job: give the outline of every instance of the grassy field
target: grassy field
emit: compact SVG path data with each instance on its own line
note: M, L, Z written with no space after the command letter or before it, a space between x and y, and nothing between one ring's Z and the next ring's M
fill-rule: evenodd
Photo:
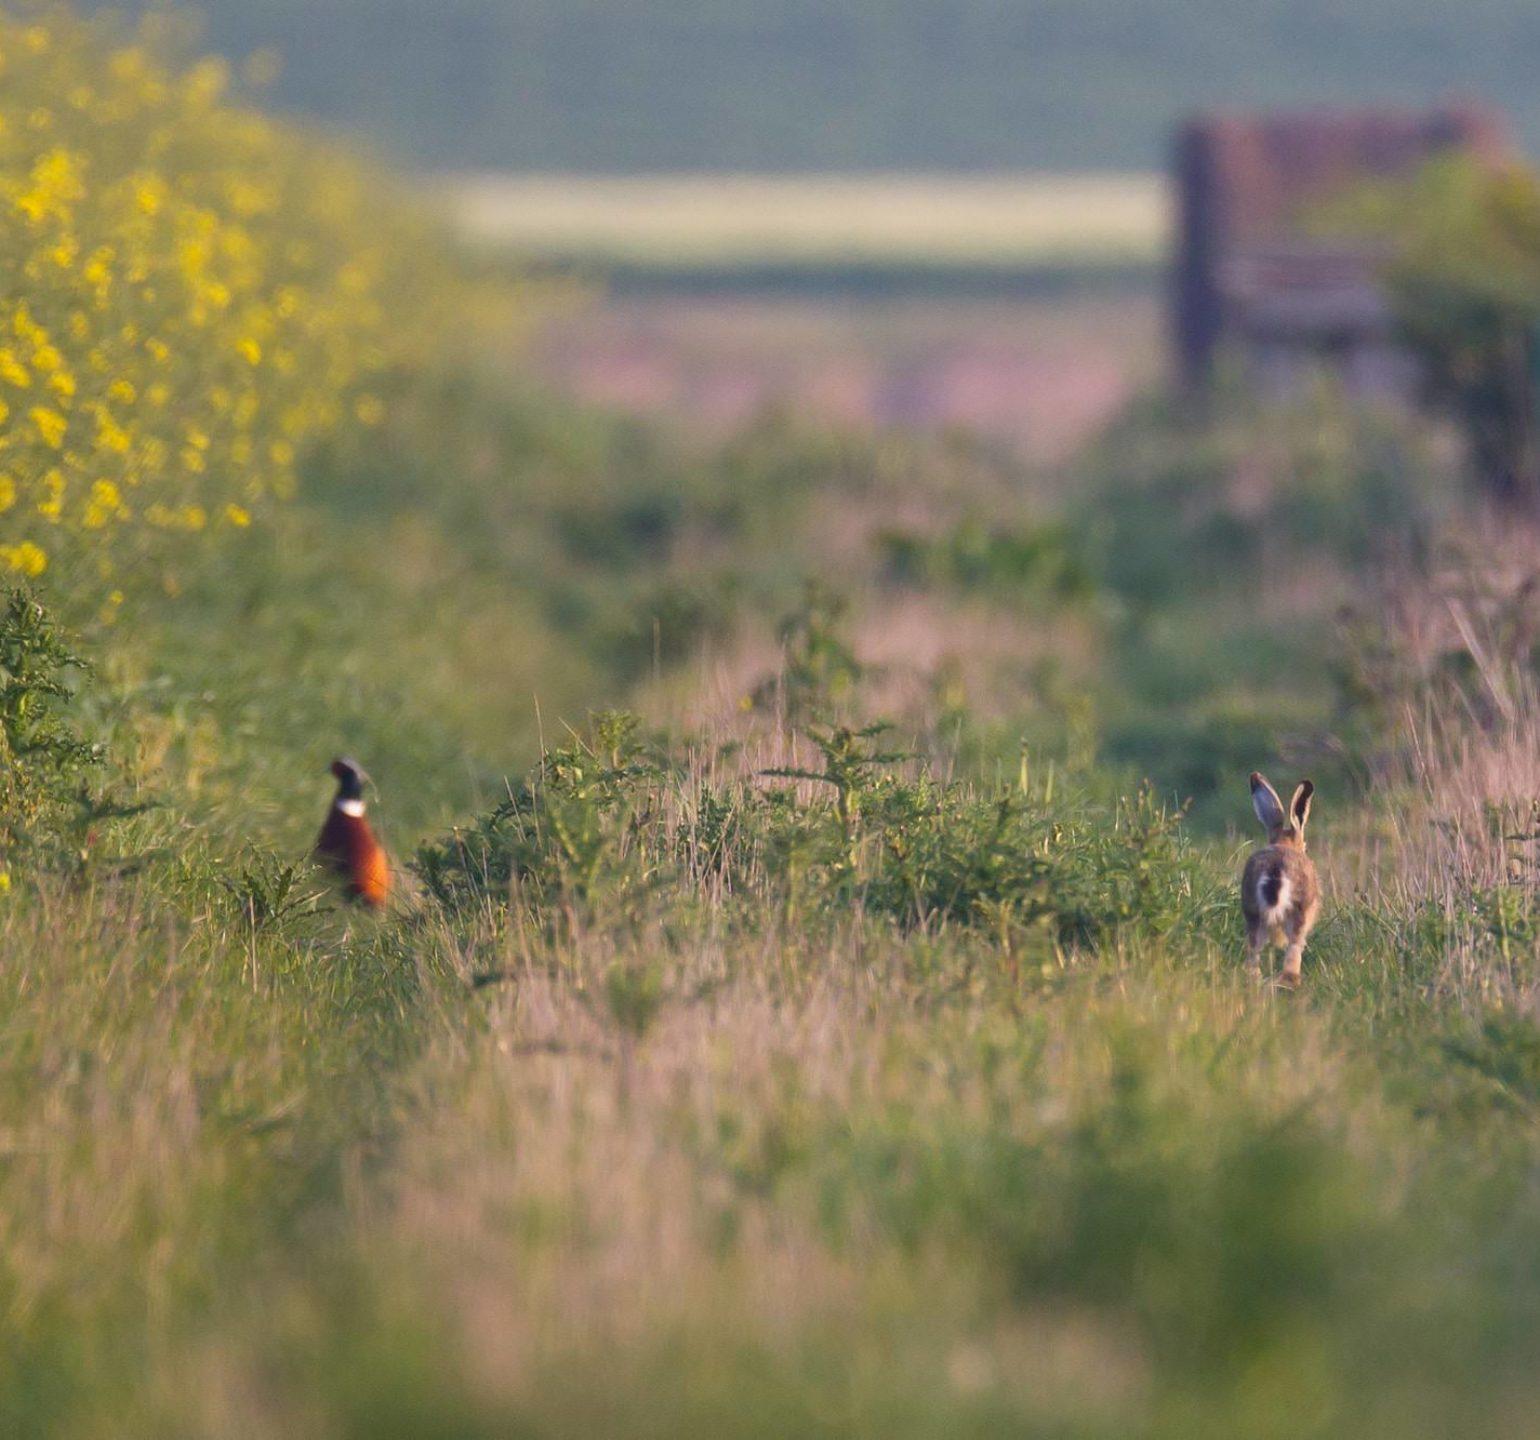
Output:
M314 273L313 309L382 351L362 380L323 344L266 373L295 252L276 242L263 267L224 230L253 199L221 169L195 225L223 242L161 257L177 346L136 348L133 373L96 378L92 320L120 340L140 290L101 284L101 226L130 225L145 265L160 255L127 119L102 134L75 120L76 166L0 130L8 251L18 283L90 286L80 323L11 297L6 385L25 368L27 443L54 450L39 393L75 438L35 475L17 463L0 622L0 1434L21 1437L412 1437L1365 1437L1527 1437L1540 1393L1540 1071L1534 530L1473 503L1438 435L1313 394L1285 414L1226 399L1200 422L1150 395L1074 456L1045 469L964 436L865 435L769 418L712 443L524 392L482 356L470 319L490 302L444 275L406 354L384 351L402 273L427 273L414 225L338 296ZM227 366L281 434L293 384L312 397L288 495L221 526L208 513L240 498L239 431L177 449L177 526L130 512L100 525L83 469L126 453L100 413L127 417L177 353L181 418L228 414ZM1254 827L1245 782L1251 768L1319 782L1311 839L1327 898L1299 994L1246 978L1235 880ZM347 908L306 858L341 750L366 764L401 893L383 916ZM314 213L306 168L257 229L376 253L371 202ZM153 110L171 94L244 139L229 154L268 175L273 153L195 77L156 85L119 57ZM57 81L58 31L10 36L11 82ZM272 303L263 339L208 323L239 280L244 322ZM83 198L125 162L134 181L98 212Z
M1158 175L872 176L481 176L454 182L448 203L462 231L479 244L539 261L648 268L722 270L776 267L853 267L1012 271L1150 266L1163 254L1168 226L1165 183Z
M140 597L134 630L87 637L103 671L80 690L71 721L112 745L131 795L156 805L64 871L18 871L0 921L4 984L5 1431L20 1435L874 1435L1524 1435L1534 1394L1535 916L1524 841L1535 755L1528 658L1511 644L1526 544L1453 516L1439 567L1355 580L1355 549L1421 493L1411 452L1391 483L1322 470L1321 434L1373 448L1349 416L1310 415L1294 431L1244 416L1206 436L1144 416L1091 456L1054 517L987 456L762 431L696 460L649 458L628 429L454 388L400 407L384 449L435 476L374 468L375 439L312 464L292 530L227 553L174 599ZM1299 996L1246 982L1233 891L1252 763L1293 776L1278 747L1304 747L1322 788L1315 838L1329 899ZM380 922L339 911L316 876L287 880L327 797L323 760L343 745L369 758L388 842L419 871L417 896ZM1366 633L1330 642L1333 603L1357 596ZM585 704L622 700L644 718L580 718ZM1199 797L1187 820L1141 774ZM1513 569L1461 561L1462 534ZM1325 646L1354 684L1305 668ZM1261 450L1280 466L1262 479L1236 466Z

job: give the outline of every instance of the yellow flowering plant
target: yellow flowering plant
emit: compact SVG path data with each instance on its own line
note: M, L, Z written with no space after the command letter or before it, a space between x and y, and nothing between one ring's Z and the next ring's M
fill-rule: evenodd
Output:
M446 328L444 248L410 209L358 164L230 99L227 67L216 59L178 65L148 29L133 32L50 8L20 16L0 8L0 572L35 578L68 557L71 586L113 591L123 567L163 555L192 536L245 528L295 492L297 464L308 443L342 423L377 422L384 410L374 388L395 362L423 352Z

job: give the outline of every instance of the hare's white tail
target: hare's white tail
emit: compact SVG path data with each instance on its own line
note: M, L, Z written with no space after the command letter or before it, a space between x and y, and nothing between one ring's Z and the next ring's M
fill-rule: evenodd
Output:
M1256 897L1258 914L1267 922L1277 922L1288 912L1292 890L1290 879L1282 865L1266 867L1256 879Z

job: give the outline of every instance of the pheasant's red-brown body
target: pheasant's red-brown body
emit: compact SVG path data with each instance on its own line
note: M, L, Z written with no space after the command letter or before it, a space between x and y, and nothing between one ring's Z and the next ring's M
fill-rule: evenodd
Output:
M349 898L360 901L372 909L381 910L388 901L391 884L389 858L365 818L362 791L367 777L353 761L339 760L332 765L332 773L339 779L339 789L318 838L315 850L316 858L337 876Z

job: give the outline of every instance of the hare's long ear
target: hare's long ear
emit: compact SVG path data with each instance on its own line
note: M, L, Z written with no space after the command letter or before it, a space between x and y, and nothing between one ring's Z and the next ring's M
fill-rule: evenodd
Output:
M1296 827L1302 834L1309 816L1314 790L1313 782L1307 779L1299 784L1291 800L1290 813Z
M1259 772L1252 772L1250 782L1254 810L1261 824L1270 831L1285 824L1285 816L1281 800L1269 783Z

